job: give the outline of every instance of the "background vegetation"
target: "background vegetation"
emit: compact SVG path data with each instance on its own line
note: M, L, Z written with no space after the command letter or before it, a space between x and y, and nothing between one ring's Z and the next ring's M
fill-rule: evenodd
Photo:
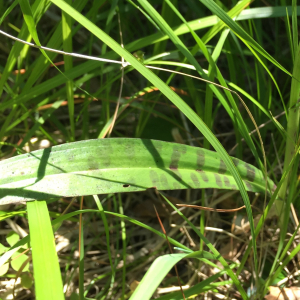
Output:
M1 34L0 75L0 153L3 167L6 159L25 152L76 141L116 137L155 139L215 150L230 170L239 190L203 189L168 190L161 194L155 189L134 193L106 193L98 196L68 197L47 201L55 236L56 252L53 248L52 233L45 202L31 202L27 204L8 204L1 206L1 299L34 299L37 294L43 299L144 299L183 299L179 286L185 290L185 297L219 299L263 299L270 285L295 289L299 278L299 224L297 216L299 209L299 160L298 155L300 68L296 1L214 1L210 0L168 1L66 0L0 1L0 29L22 40L71 53L129 62L131 66L63 55L31 47ZM256 167L273 180L277 187L266 199L263 194L247 192L228 154ZM247 209L237 212L200 211L189 208L180 208L186 219L170 205L179 203L194 204L212 208L233 209L245 204ZM171 243L177 247L177 256L161 256L170 252L153 205L154 203ZM7 173L2 170L0 188L3 192ZM46 276L46 260L53 272L51 277ZM177 262L180 285L172 266ZM144 65L166 69L148 69ZM139 284L148 269L147 277ZM186 75L196 76L204 81Z

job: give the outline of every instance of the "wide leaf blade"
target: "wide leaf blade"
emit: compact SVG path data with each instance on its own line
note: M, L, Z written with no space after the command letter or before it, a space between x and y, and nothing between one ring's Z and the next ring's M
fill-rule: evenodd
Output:
M238 189L234 178L218 153L200 148L160 141L123 138L113 138L82 141L73 143L69 143L17 156L0 162L0 204L32 200L43 200L52 198L124 192L140 191L154 187L160 190L166 190L196 188L209 188ZM265 185L262 172L254 167L238 159L232 158L243 180L248 191L264 192ZM270 186L275 188L274 183L269 179Z

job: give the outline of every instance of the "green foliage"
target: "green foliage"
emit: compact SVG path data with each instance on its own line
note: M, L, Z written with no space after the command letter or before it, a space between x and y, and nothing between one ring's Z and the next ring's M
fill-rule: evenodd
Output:
M27 249L21 248L17 251L15 252L11 255L12 260L10 264L13 269L18 272L27 272L29 269L29 259L28 255L22 253ZM18 242L20 238L19 236L16 232L12 231L7 234L6 239L7 243L12 247ZM1 276L2 276L8 272L9 268L9 263L6 263L2 265L1 264L0 271ZM10 249L9 247L6 247L0 243L0 254L2 255Z
M6 222L12 229L0 243L0 276L20 278L21 286L31 292L35 288L36 299L63 299L66 295L72 299L121 299L150 299L176 263L191 258L196 272L204 265L219 271L185 291L185 297L193 297L200 293L220 291L220 286L233 285L243 299L262 299L270 285L283 279L300 249L295 242L297 231L290 218L290 208L299 198L299 122L300 61L297 18L299 11L295 0L291 1L292 6L266 7L250 0L234 1L154 1L146 0L128 1L36 0L0 1L1 47L3 52L0 58L0 206L0 220ZM204 212L191 223L191 211L179 211L170 200L186 197L186 203L193 201L209 207L208 199L222 198L224 190L238 190L245 207L250 230L246 238L248 242L240 262L235 264L221 255L220 245L205 234L205 224L211 222ZM141 264L138 258L133 267L127 258L130 242L137 227L161 238L166 238L155 226L139 221L131 204L133 195L122 192L144 192L153 203L155 197L163 199L173 211L185 221L177 227L190 226L189 240L200 240L198 248L192 248L182 237L182 231L167 240L185 253L163 254L164 248L149 254ZM78 241L70 247L69 257L62 255L65 267L60 269L53 236L62 224L79 223ZM90 249L107 253L102 274L87 281L85 258ZM274 257L263 257L265 248L264 238L269 239L270 215L278 217L279 237L266 253L275 253ZM128 273L138 267L148 270L135 291L129 291ZM92 195L83 205L68 213L74 200L57 200ZM156 297L160 299L183 299L180 291ZM20 238L19 226L28 222L30 235ZM75 281L80 291L68 294L68 289ZM253 205L257 206L261 214L253 218ZM5 32L22 39L14 43ZM246 278L245 271L254 275L243 282L240 278ZM255 200L252 191L266 196L263 202L257 193ZM97 281L106 281L98 292ZM43 140L47 142L48 149L40 149ZM104 242L95 250L94 240ZM26 211L20 206L11 205L26 202ZM171 195L159 194L156 190L166 190ZM95 229L92 224L96 219L101 221ZM73 258L79 246L78 262ZM203 189L199 200L197 189ZM29 265L32 254L33 268ZM47 205L51 207L50 216Z

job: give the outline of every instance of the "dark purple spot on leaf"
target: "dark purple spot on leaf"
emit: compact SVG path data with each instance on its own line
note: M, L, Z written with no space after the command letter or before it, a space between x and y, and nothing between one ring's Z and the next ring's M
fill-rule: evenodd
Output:
M216 184L220 187L224 186L223 185L222 181L221 176L215 173L214 174L216 182Z
M170 168L172 170L178 170L178 167L174 166L175 165L170 165L169 169Z
M197 168L200 169L204 166L205 162L205 152L200 148L198 149L197 150Z
M237 158L232 158L233 162L235 166L238 166L240 162Z
M153 186L157 186L159 182L159 178L157 173L153 170L150 170L150 178L152 182Z
M124 184L123 187L126 188L131 186L128 184Z
M169 184L167 178L163 173L160 177L160 185L162 189L170 189Z
M255 169L250 165L246 163L245 162L245 166L247 170L247 174L246 177L248 181L253 182L255 178Z
M227 167L223 160L221 158L220 162L220 166L218 172L219 174L223 174L226 173L227 169Z
M181 187L179 183L177 182L173 182L173 185L174 189L181 189Z
M246 186L249 191L253 191L253 187L252 187L251 183L250 183L247 181L245 181Z
M226 176L224 176L224 182L227 187L230 187L230 182L228 177Z
M205 171L201 170L197 170L197 171L200 175L202 179L204 182L208 182L209 180L207 176Z
M181 154L185 154L186 152L186 147L183 145L181 145L177 144L179 145L174 145L172 154L171 158L171 162L169 166L170 169L173 170L177 170L180 159Z
M191 178L195 187L196 188L200 188L200 183L197 177L194 173L191 173Z

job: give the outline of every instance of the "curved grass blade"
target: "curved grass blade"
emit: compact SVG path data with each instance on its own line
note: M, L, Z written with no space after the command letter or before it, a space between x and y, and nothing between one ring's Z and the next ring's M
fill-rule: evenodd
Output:
M235 180L219 154L205 149L178 144L151 140L120 138L89 140L66 144L17 156L0 162L0 204L32 200L41 200L65 196L66 197L112 193L140 191L154 187L160 190L166 190L196 188L209 188L238 189ZM265 183L262 172L254 167L238 159L232 158L237 169L241 176L248 191L259 192L265 192ZM273 182L269 180L270 187L276 188Z
M138 300L142 299L145 300L150 299L153 294L158 286L174 265L184 258L195 258L202 259L200 258L213 259L218 259L214 255L208 252L204 251L198 251L190 254L185 253L181 253L165 255L158 257L152 264L134 292L130 298L130 300ZM221 272L217 274L219 278Z

